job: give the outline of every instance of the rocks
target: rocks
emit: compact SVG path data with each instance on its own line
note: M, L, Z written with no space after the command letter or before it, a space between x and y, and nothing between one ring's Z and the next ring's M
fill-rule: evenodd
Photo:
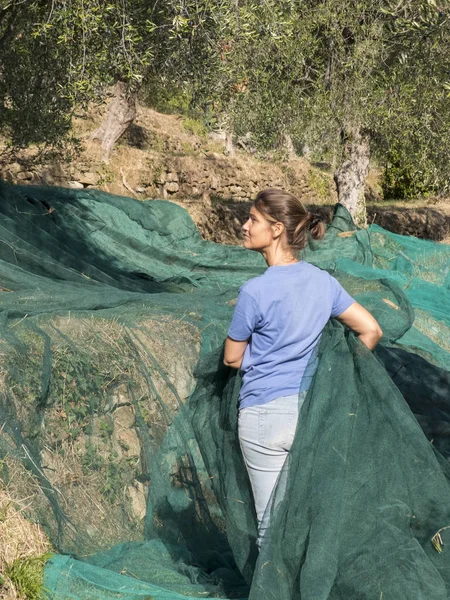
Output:
M63 163L49 164L34 164L30 166L30 160L24 160L23 164L17 161L4 166L1 171L1 177L11 183L57 186L66 187L73 189L82 189L87 187L100 185L101 176L86 165L67 165Z
M40 179L37 173L34 172L29 169L29 166L23 165L17 162L14 162L2 168L1 177L10 183L28 184L33 183L33 184L40 183Z
M133 427L135 423L135 416L134 411L131 406L119 406L114 412L114 421L116 425L120 427L125 429Z
M170 182L166 183L164 187L167 192L171 193L175 193L179 191L179 185L177 182L173 181L174 182Z
M90 185L95 186L97 185L99 180L99 176L97 174L90 172L84 172L86 173L82 173L80 177L78 177L79 182L85 187L90 186Z
M241 186L235 184L231 184L227 189L228 189L230 194L235 195L242 195L243 191Z
M19 181L27 181L32 180L34 175L32 172L28 171L24 171L17 173L17 175L16 176Z
M166 175L166 182L178 182L179 180L178 174L173 172L168 172Z
M127 457L134 457L139 458L141 451L141 446L139 438L134 428L135 420L135 416L134 411L131 406L121 406L114 411L113 416L114 424L113 443L116 448L117 453L120 455L122 454Z
M22 166L19 163L15 162L9 165L8 165L7 169L10 173L14 175L18 174L22 170Z
M67 186L72 189L84 189L84 185L81 183L77 181L68 181Z
M117 444L121 451L120 454L116 448L119 457L121 454L126 457L140 458L141 448L139 437L133 429L118 428L114 433L113 439Z
M146 497L143 484L136 482L133 486L128 486L127 490L130 500L132 513L134 518L141 520L145 518L147 505Z
M164 198L166 198L170 195L175 194L180 191L180 176L176 171L172 170L170 166L168 165L165 170L157 172L154 179L153 183L157 185L158 190L158 194Z
M246 173L242 169L220 157L210 155L192 161L191 157L184 157L174 161L169 161L164 169L157 168L152 184L157 187L157 192L160 197L166 198L172 196L187 198L191 201L200 201L204 194L220 196L227 200L231 200L240 202L246 201L254 196L257 190L262 187L260 177L254 173Z

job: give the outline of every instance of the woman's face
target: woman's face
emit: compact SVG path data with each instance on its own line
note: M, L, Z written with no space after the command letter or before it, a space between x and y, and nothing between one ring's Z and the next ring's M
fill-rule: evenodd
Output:
M270 247L274 239L273 230L270 222L253 206L251 207L248 220L243 224L242 229L244 236L244 246L245 248L257 251L262 251Z

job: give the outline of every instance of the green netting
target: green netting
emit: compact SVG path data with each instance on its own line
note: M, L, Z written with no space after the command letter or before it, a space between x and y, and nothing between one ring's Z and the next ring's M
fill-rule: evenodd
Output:
M27 500L29 517L45 527L58 553L46 566L45 587L53 599L141 599L224 598L328 600L450 599L450 528L450 452L450 246L393 235L373 225L368 231L357 231L344 208L339 206L325 239L305 250L303 258L328 270L379 320L385 336L374 355L336 321L329 322L321 341L319 368L302 410L295 442L276 489L268 538L258 556L255 546L256 526L249 484L238 446L236 428L239 376L222 364L221 351L239 285L266 268L261 257L244 249L203 241L185 210L165 201L140 202L97 192L0 185L0 340L1 350L0 441L1 477L11 496ZM444 544L438 553L430 540L439 531Z

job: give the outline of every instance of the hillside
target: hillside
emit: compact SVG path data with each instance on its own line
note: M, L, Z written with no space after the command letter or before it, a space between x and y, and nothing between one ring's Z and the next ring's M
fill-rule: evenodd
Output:
M100 146L90 138L101 122L106 109L104 106L94 108L73 120L74 135L80 140L79 151L70 159L63 160L39 155L36 149L28 149L13 158L3 155L0 174L3 179L12 183L100 189L115 194L129 196L142 200L153 199L166 199L180 204L188 210L205 238L224 243L239 243L241 223L248 211L248 203L260 189L267 187L284 187L299 196L306 205L313 207L328 218L337 199L330 171L311 164L303 158L262 160L245 150L243 142L231 157L220 134L208 134L198 121L176 115L163 114L140 105L136 121L114 150L108 164L103 163ZM369 175L367 188L368 220L394 232L424 238L450 242L450 201L420 200L409 203L386 203L381 200L376 170Z

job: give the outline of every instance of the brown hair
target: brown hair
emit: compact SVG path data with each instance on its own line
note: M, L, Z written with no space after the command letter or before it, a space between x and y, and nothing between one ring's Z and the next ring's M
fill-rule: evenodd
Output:
M297 252L303 249L306 245L308 232L313 239L317 240L323 238L326 229L321 216L315 213L309 212L300 201L292 193L277 189L269 188L258 193L253 206L269 221L273 223L280 222L285 226L287 241L290 248L293 252Z

